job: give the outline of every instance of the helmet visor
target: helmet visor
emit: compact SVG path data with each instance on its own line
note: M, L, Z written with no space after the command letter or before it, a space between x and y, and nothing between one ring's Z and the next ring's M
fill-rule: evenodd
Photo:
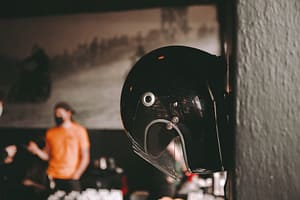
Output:
M183 139L180 131L176 125L169 121L164 119L157 119L150 122L146 127L143 147L135 142L133 142L133 148L136 153L151 164L173 178L178 179L182 178L183 172L187 170L186 160L186 156Z

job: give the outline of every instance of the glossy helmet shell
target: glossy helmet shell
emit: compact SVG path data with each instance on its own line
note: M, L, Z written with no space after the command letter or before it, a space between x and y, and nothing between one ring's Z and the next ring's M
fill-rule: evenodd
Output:
M152 139L147 140L147 130L156 122L166 122L165 129L160 127L152 128L151 132L169 132L171 129L180 131L180 137L185 158L184 159L189 171L196 173L208 173L223 170L227 167L224 161L227 153L226 149L228 129L228 123L227 119L228 115L225 101L226 95L225 89L226 83L226 67L222 58L208 53L198 49L184 46L166 46L152 51L142 57L132 68L127 77L122 89L121 100L121 116L124 128L133 145L135 151L140 155L146 155L147 161L151 163L153 161L147 155L151 149L153 155L159 154L161 148L165 148L169 141L168 137L162 139L163 133L155 134L161 139L160 144L153 144L157 141ZM147 147L146 140L153 143ZM139 154L138 151L143 151L143 154Z

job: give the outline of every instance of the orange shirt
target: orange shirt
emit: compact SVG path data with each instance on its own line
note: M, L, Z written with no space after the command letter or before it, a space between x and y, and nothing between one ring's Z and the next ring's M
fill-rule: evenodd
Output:
M46 146L49 152L50 157L49 160L47 172L48 175L54 178L65 179L70 179L77 168L80 162L81 156L81 151L83 147L89 149L90 145L88 135L86 129L78 124L73 122L72 126L67 128L59 127L55 127L48 130L46 134Z

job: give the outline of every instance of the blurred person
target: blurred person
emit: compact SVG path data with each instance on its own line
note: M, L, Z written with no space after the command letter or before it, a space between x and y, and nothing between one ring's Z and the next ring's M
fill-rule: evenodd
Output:
M17 149L16 145L10 145L8 146L7 146L2 150L1 155L0 164L9 164L13 162L13 159L17 151Z
M67 102L58 102L54 108L54 114L56 126L47 130L45 141L45 146L42 150L34 141L30 141L28 147L27 147L29 151L43 160L48 161L47 173L50 183L50 189L61 190L68 192L75 191L80 191L81 187L79 179L86 169L90 160L90 144L88 134L85 128L74 121L73 118L74 110Z
M6 146L2 151L1 149L0 156L0 164L8 164L13 162L13 159L17 151L17 149L16 145L8 145L10 146ZM2 116L4 108L4 98L5 96L3 91L0 91L0 117Z
M13 144L5 146L3 149L0 150L0 167L1 165L0 172L0 199L3 200L8 199L9 195L9 191L11 183L8 179L9 176L7 172L7 169L10 168L10 164L14 161L14 158L17 152L17 146ZM3 91L0 91L0 117L2 116L4 108L4 98L5 96Z
M40 159L38 156L34 155L27 151L27 147L28 143L27 142L24 146L26 150L26 156L29 161L30 159L30 161L26 167L26 170L25 170L21 180L22 186L22 197L24 197L24 199L41 200L47 199L49 195L49 189L48 185L49 185L48 179L46 171L48 166L48 162ZM28 140L30 141L34 141L39 147L40 148L44 148L45 144L45 140L44 136L40 136L40 137L31 138L35 140Z

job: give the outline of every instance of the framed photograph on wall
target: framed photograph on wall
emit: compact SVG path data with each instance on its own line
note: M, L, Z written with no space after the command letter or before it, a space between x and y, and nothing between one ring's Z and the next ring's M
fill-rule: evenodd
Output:
M59 101L68 101L76 111L75 119L88 128L95 129L122 129L120 114L120 97L122 86L127 74L136 61L147 52L166 45L185 45L201 49L216 55L220 55L219 25L217 18L217 11L215 5L191 5L180 7L167 7L107 12L71 14L65 15L30 17L22 18L0 19L0 88L5 94L5 109L0 121L0 127L17 127L44 128L54 125L53 116L53 105Z

